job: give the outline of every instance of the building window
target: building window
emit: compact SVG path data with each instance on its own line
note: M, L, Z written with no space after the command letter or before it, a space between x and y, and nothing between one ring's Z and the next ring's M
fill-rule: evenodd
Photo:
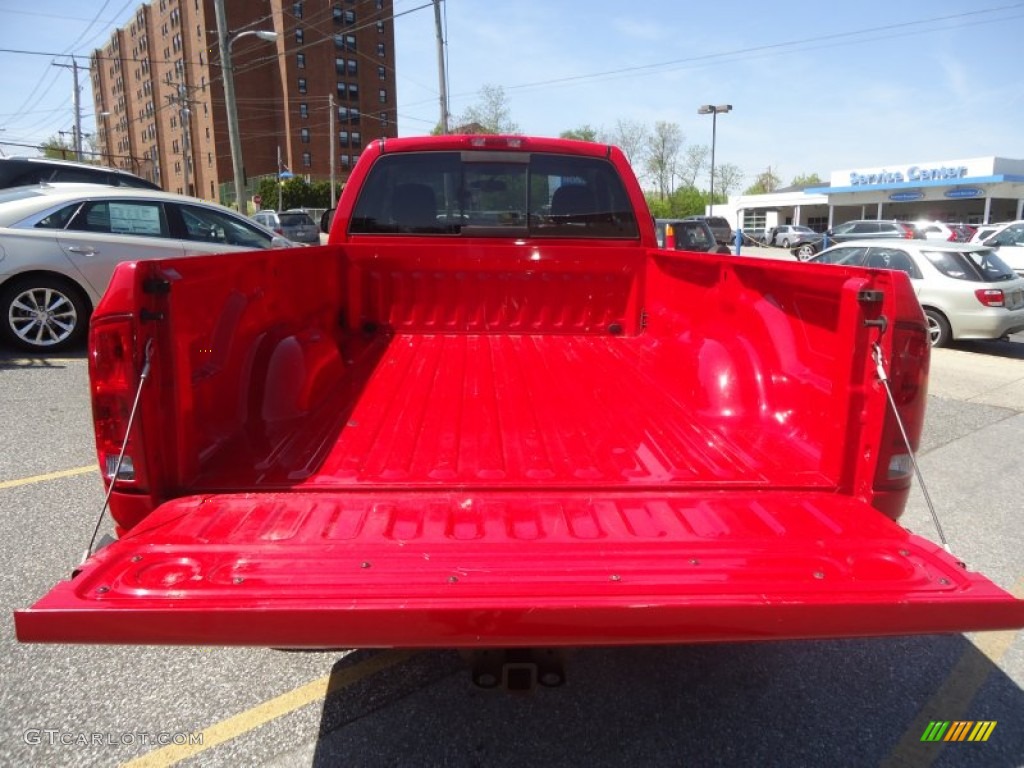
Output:
M338 82L336 88L337 86L337 93L339 99L346 99L346 83L342 82ZM339 109L339 114L341 112Z
M344 75L346 68L346 62L344 58L336 57L335 60L336 73L340 75Z
M380 89L378 93L379 93L379 102L383 104L383 103L387 103L387 93L386 89Z
M357 131L351 133L351 145L356 148L361 147L361 133Z
M386 56L386 48L384 43L377 43L377 54L382 57Z
M300 117L303 118L308 118L308 103L300 103L299 107Z
M355 23L356 19L355 15L355 11L351 10L345 10L343 15L343 19L344 23L350 25Z
M355 101L359 101L359 94L358 85L353 83L349 83L347 87L348 96L349 100Z
M303 167L309 168L312 164L311 153L309 152L303 152L302 157L302 161Z
M387 128L389 122L388 118L388 114L385 110L379 113L379 121L382 128Z
M295 28L295 42L300 45L304 43L304 31L300 28Z
M295 18L301 19L303 16L303 2L294 2L293 5L293 14Z
M310 141L310 132L308 128L302 128L300 131L300 139L302 143L308 144Z
M378 34L384 34L384 22L379 20L376 24Z
M386 68L383 66L378 66L378 80L386 80Z
M307 94L307 83L306 78L298 78L298 90L300 94Z
M349 138L349 133L346 131L339 131L338 134L339 146L344 147L348 147L350 139Z
M347 74L350 76L358 76L358 61L355 59L349 59L347 62Z
M304 69L306 64L305 53L298 53L296 55L297 69Z

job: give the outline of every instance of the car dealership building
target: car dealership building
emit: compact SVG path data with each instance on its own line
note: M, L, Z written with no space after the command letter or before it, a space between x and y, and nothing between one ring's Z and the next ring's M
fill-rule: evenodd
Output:
M852 219L935 220L950 223L978 224L1024 218L1024 160L996 156L833 171L828 184L819 184L804 188L790 188L767 194L732 196L727 205L715 205L715 213L726 216L734 226L740 225L745 232L757 232L782 224L802 224L820 231Z

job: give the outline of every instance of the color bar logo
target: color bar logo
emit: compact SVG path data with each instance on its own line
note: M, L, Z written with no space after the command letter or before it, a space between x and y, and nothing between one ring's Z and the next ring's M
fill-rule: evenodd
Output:
M922 742L961 742L965 741L978 742L988 741L998 721L931 721L920 738Z

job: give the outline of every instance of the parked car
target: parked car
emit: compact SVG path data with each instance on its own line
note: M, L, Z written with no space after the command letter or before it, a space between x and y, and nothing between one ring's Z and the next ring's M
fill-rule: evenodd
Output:
M922 239L954 242L958 242L958 236L951 226L939 221L914 221L909 223L915 232L915 236Z
M719 244L728 246L733 244L734 237L734 233L727 219L721 216L690 215L682 220L698 220L705 221L709 226L713 232L716 240Z
M850 241L822 251L810 262L900 270L907 273L927 319L932 346L940 347L958 339L993 339L1024 331L1024 278L1018 276L1000 257L994 249L979 245L922 240L868 240Z
M683 250L701 252L732 253L728 246L717 243L715 236L707 221L700 219L656 219L655 224L657 241L659 246L670 250Z
M800 225L780 225L774 228L772 238L768 244L771 246L780 246L787 249L798 245L804 242L812 242L821 238L821 234L806 226Z
M977 225L975 232L973 233L969 242L981 243L1012 222L1000 222L996 223L982 224Z
M996 249L1003 260L1020 275L1024 276L1024 219L1006 224L990 234L982 241L984 245Z
M294 243L319 244L319 228L307 211L300 209L291 209L286 211L262 210L257 212L251 217L257 222Z
M89 316L107 286L115 266L122 261L290 246L291 242L224 207L188 197L159 191L97 185L48 185L0 190L0 340L32 351L56 351L76 344L85 332Z
M915 237L915 230L908 223L892 220L852 220L828 230L817 238L801 244L790 250L799 260L807 260L828 246L857 239L895 238L910 239Z
M0 158L0 190L19 186L58 183L88 183L158 190L159 186L147 180L123 170L119 169L83 163L38 157L27 158L22 157Z

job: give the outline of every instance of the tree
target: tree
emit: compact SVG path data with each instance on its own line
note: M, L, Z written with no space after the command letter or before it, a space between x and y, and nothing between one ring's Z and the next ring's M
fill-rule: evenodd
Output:
M758 175L753 185L752 185L745 190L744 194L763 194L775 191L780 185L780 179L769 167L766 171Z
M705 145L690 145L685 148L679 167L679 173L681 177L683 186L695 188L698 176L708 163L709 148Z
M260 180L257 186L257 192L262 198L262 204L264 208L277 209L279 184L281 196L281 211L293 208L330 208L330 181L320 181L306 182L303 177L296 176L279 183L273 177L265 177Z
M631 164L634 168L641 164L642 156L649 132L647 128L639 122L619 119L616 123L615 127L604 139L609 143L619 147L624 153Z
M469 107L456 122L461 126L471 126L476 130L482 133L493 134L515 134L520 132L520 128L511 118L511 113L504 90L501 86L485 85L479 91L479 103Z
M56 159L67 159L72 160L76 159L76 155L75 148L71 142L64 139L60 134L52 136L40 145L44 157Z
M577 128L560 132L560 138L595 142L599 141L599 132L587 123Z
M727 199L729 194L735 190L738 189L744 175L742 171L736 164L726 163L716 167L715 176L715 180L716 198L720 194L724 198L723 202Z
M648 136L645 148L645 167L655 182L662 200L666 197L678 168L678 156L684 140L684 136L678 124L665 121L656 121L653 133Z
M791 186L800 187L804 187L816 185L823 183L821 179L817 173L811 173L810 175L802 174L794 177L791 183Z

